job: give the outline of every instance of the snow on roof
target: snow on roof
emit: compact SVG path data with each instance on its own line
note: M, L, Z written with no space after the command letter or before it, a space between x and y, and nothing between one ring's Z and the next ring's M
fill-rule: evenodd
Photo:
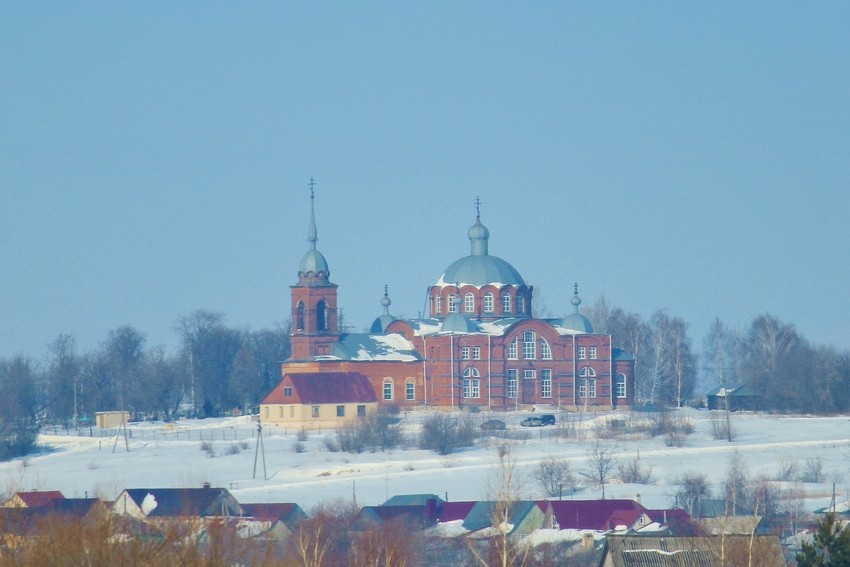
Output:
M413 345L404 336L394 333L383 335L379 334L375 335L357 333L344 335L335 346L335 355L342 359L362 361L374 361L378 360L391 361L411 362L420 361L421 357Z
M452 520L454 521L443 522L439 522L434 526L428 530L429 534L441 537L456 537L464 535L468 533L468 530L463 527L463 520Z

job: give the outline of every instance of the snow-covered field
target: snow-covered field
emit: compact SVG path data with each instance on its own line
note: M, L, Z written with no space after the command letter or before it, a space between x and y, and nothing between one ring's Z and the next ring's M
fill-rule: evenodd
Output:
M247 416L223 419L189 420L172 424L152 423L130 424L127 447L123 436L93 437L63 433L42 435L38 441L44 452L0 464L1 491L60 489L67 497L98 496L113 500L123 488L158 487L200 487L204 481L230 489L240 502L297 502L307 511L323 500L356 498L358 505L378 505L392 495L410 493L434 493L453 501L487 499L500 439L483 437L475 446L444 457L433 452L412 448L356 454L329 451L323 440L334 432L308 432L306 441L299 442L295 431L272 427L263 428L263 451L257 451L256 426ZM814 417L744 414L731 416L737 438L732 442L714 440L708 411L682 410L677 414L692 421L696 431L688 436L683 447L667 447L663 437L637 440L615 439L602 442L616 448L618 460L630 461L639 456L642 467L652 467L655 483L647 485L612 483L606 487L606 498L633 498L639 494L642 503L651 508L672 507L676 479L689 472L706 473L718 493L734 450L738 450L750 475L776 478L781 465L796 462L800 471L820 459L825 481L804 484L808 511L830 505L834 481L838 502L847 501L850 489L850 417ZM529 437L512 441L518 472L524 479L524 497L535 499L546 497L530 477L535 464L552 455L570 460L574 472L586 471L593 424L613 416L589 417L573 424L589 434L582 440L554 437L554 427L526 429L517 425L526 414L481 414L474 416L480 422L491 417L507 421L511 432ZM403 424L412 439L423 413L413 412L403 415ZM574 498L593 499L602 495L598 487L582 486ZM631 421L645 417L635 413L615 416ZM578 420L578 416L559 415L559 421Z

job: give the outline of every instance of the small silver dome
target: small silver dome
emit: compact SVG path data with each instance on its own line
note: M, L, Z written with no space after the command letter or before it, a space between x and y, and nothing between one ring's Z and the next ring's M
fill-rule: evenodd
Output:
M571 313L562 320L561 326L570 330L588 334L594 333L593 332L592 324L588 318L578 313Z
M454 312L449 314L442 323L440 331L442 333L475 333L479 331L477 325L466 316L458 312Z
M327 261L318 249L312 248L305 253L299 265L299 274L306 274L311 272L315 274L323 273L329 275L329 269Z

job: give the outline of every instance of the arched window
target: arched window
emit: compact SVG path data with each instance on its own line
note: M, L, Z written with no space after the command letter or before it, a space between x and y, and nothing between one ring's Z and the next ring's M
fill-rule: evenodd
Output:
M483 298L483 308L484 312L488 313L492 313L494 310L494 297L492 292L486 292Z
M552 359L552 355L550 347L548 343L545 338L540 338L540 347L541 359L550 360Z
M579 398L596 398L596 378L595 380L596 373L594 369L588 366L580 368L579 375L581 378L579 381Z
M626 376L623 374L618 374L616 380L616 398L627 398Z
M501 298L502 300L502 314L510 314L512 310L511 301L511 297L509 293L504 293Z
M298 330L304 330L304 321L305 309L303 301L299 301L296 308L296 319L297 317L296 328Z
M518 359L518 337L516 337L508 344L507 357L509 359Z
M596 373L594 369L588 366L587 366L580 368L579 376L582 377L595 377Z
M317 303L316 308L316 314L317 330L322 331L327 330L327 302L323 299Z
M476 399L480 398L480 375L478 370L473 367L469 367L464 370L463 377L463 398L471 399Z
M536 359L536 333L533 331L524 331L523 336L522 351L524 359Z
M390 378L385 378L383 381L382 393L382 397L384 401L393 401L393 380Z
M467 313L474 313L475 309L475 298L473 293L467 292L464 297L464 311Z
M452 313L457 312L457 297L454 293L450 293L447 298L448 308L448 313Z

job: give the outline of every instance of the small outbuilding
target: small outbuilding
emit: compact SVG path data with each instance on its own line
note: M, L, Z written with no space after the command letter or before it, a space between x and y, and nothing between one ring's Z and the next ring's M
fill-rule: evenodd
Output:
M758 410L761 401L761 397L753 388L748 385L742 385L738 386L720 386L711 391L707 395L707 399L708 409L713 410L746 411L753 411Z

